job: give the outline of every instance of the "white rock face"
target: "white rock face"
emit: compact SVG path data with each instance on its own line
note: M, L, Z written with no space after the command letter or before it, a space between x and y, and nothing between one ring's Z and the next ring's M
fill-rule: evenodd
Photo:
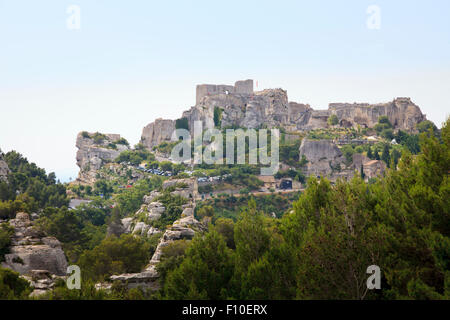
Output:
M340 150L332 141L328 140L313 140L305 138L304 140L303 138L299 151L300 160L304 155L308 161L306 168L307 170L307 175L329 175L332 171L332 166L336 166L339 164L344 163L344 158Z
M121 219L121 222L124 228L126 234L127 233L131 233L131 227L133 219L133 217L129 217Z
M155 190L148 195L145 195L143 199L143 202L146 204L150 204L156 198L162 195L163 194Z
M159 118L153 122L144 127L141 137L141 141L140 142L150 150L154 147L166 141L167 142L171 141L172 134L175 129L175 121Z
M147 233L149 226L143 222L137 222L132 232L134 234L136 234L143 235Z
M21 274L26 274L34 270L44 270L52 274L62 276L66 274L67 264L66 258L59 241L53 237L47 237L39 232L33 227L27 213L17 213L16 218L9 221L10 225L14 228L14 234L12 238L12 245L9 253L5 255L5 262L2 263L2 267L9 268Z

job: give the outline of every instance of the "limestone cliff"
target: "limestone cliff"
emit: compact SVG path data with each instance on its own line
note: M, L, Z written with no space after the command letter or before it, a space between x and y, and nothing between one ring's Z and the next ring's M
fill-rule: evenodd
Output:
M214 128L214 112L217 108L221 109L220 128L229 127L258 128L265 127L269 128L280 127L288 131L304 131L329 127L327 121L330 115L335 114L339 121L338 125L342 127L372 127L378 122L378 118L384 115L388 117L395 129L400 129L414 132L416 124L426 119L419 107L412 102L410 98L396 98L392 102L375 104L361 103L330 103L328 110L314 110L307 104L288 102L287 91L280 89L268 89L256 92L253 89L253 80L236 81L235 85L212 85L208 84L198 85L196 91L196 105L183 112L182 117L187 119L192 134L195 121L201 121L204 129ZM175 127L175 121L158 119L153 123L147 125L143 131L141 142L150 149L164 141L170 141L171 135Z
M27 274L34 270L45 270L50 273L55 275L62 276L66 274L67 262L65 255L58 240L53 237L48 237L35 228L29 218L28 214L24 213L17 213L16 218L9 221L9 223L14 229L14 234L12 238L12 245L9 253L5 255L5 262L2 263L2 267L9 268L21 274Z
M159 118L153 122L144 127L141 137L141 141L140 142L150 150L154 147L165 141L170 141L173 132L175 128L175 121Z
M341 125L354 126L359 125L362 127L372 127L377 123L380 116L387 116L394 127L395 128L409 131L413 131L417 123L426 120L426 116L423 114L418 106L412 102L410 98L395 98L392 102L375 104L359 103L355 103L351 104L347 103L332 103L328 106L330 112L337 115Z
M329 176L333 172L333 168L339 167L344 164L344 158L339 148L330 140L313 140L305 138L303 139L299 149L299 155L301 160L304 155L308 161L306 168L306 175L323 176Z
M105 134L81 132L77 137L76 146L78 150L76 158L78 166L81 168L77 180L78 182L88 184L94 184L96 177L96 171L100 169L104 163L110 162L117 158L121 152L129 149L129 146L120 141L121 137L119 134Z

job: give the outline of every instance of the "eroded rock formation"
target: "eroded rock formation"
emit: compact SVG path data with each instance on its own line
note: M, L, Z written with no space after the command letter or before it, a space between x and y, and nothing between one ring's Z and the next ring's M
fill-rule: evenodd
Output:
M375 104L359 103L355 103L351 104L347 103L331 103L329 106L329 111L334 114L336 114L341 124L344 122L354 126L359 125L362 127L372 127L377 123L380 116L387 116L394 127L394 128L409 131L414 130L417 123L426 120L425 116L421 111L419 107L412 102L410 98L395 98L392 102Z
M327 176L331 174L334 168L339 167L344 164L345 159L340 150L331 140L313 140L305 138L300 145L299 154L301 160L303 156L309 161L306 165L306 175L323 176Z
M66 274L67 262L66 258L59 241L53 237L48 237L33 226L27 213L17 213L16 218L9 221L9 223L14 229L14 234L12 237L12 244L9 253L5 255L5 262L2 263L2 267L9 268L21 274L26 274L33 270L46 270L52 274L62 276Z
M372 127L377 123L380 116L387 116L395 128L413 132L417 123L426 120L419 107L412 102L410 98L396 98L392 102L372 104L364 103L330 103L328 110L314 110L309 105L295 102L288 102L287 91L280 89L266 89L258 92L253 91L253 80L237 81L234 86L230 85L197 85L196 105L183 113L181 118L186 118L192 135L195 121L202 121L203 130L215 127L214 118L214 109L221 109L220 128L229 127L258 128L265 127L269 128L280 127L290 131L302 131L329 127L327 121L330 115L334 114L339 118L338 126L347 127ZM150 149L154 146L164 141L170 141L171 135L175 127L175 121L158 119L144 128L141 142Z
M182 206L182 212L181 217L165 230L161 237L157 247L147 266L142 272L129 274L114 275L110 277L110 281L120 281L129 288L139 287L143 287L150 290L156 290L160 287L158 280L159 276L156 267L160 260L163 253L163 248L175 241L185 239L189 240L193 238L196 232L205 230L204 225L194 218L195 200L194 196L198 194L196 179L190 179L176 179L164 181L163 189L174 188L170 193L184 197L188 200L186 204ZM122 219L122 224L124 228L125 232L134 234L138 236L151 236L162 232L150 225L151 221L159 219L166 209L157 199L162 194L156 191L152 191L148 196L144 196L144 203L134 216ZM95 286L99 289L109 289L111 286L111 282L107 283L100 283ZM143 214L147 217L146 222L137 220L142 218ZM186 190L180 194L180 189Z
M93 184L96 179L96 172L106 163L115 160L119 155L122 152L129 149L129 145L118 143L122 137L118 134L105 134L81 132L77 137L76 146L78 150L76 158L77 160L77 164L80 168L79 174L77 180L78 182L86 184Z
M141 137L141 141L139 141L151 151L153 147L158 145L165 141L167 142L171 140L172 133L175 129L175 121L159 118L153 122L144 127Z
M5 260L0 266L11 269L21 274L21 277L28 281L34 290L29 297L36 297L46 293L54 287L55 279L65 279L68 263L59 241L53 237L49 237L34 227L27 213L18 212L15 219L9 220L9 225L14 228L14 233L11 239L11 245L9 253L5 254Z

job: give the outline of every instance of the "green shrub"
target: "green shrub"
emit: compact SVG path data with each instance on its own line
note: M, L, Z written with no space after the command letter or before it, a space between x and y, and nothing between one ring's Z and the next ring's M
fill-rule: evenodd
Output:
M330 115L327 121L329 125L333 126L338 124L339 121L337 116L335 114L331 114L333 115Z
M184 118L177 119L175 123L175 125L176 129L184 129L189 130L189 122L187 118L183 117Z
M9 253L9 249L11 244L11 238L14 232L13 228L6 223L2 223L0 226L0 262L6 261L4 259L5 254Z

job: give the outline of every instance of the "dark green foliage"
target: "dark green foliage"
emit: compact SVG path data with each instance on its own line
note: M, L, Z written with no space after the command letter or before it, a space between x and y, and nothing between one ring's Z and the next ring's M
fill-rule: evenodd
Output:
M189 130L189 123L188 119L184 117L184 118L177 119L175 125L176 129L182 129Z
M115 201L116 201L120 209L123 217L124 216L134 213L139 209L142 204L144 195L149 194L153 190L158 188L162 185L162 181L161 177L157 176L153 176L150 178L142 179L135 183L132 188L126 189L115 197Z
M415 154L419 153L420 151L419 139L419 135L415 134L411 134L411 135L401 130L400 129L394 137L398 143L404 146L408 149L410 153Z
M332 116L331 114L327 120L327 123L332 126L336 125L340 122L339 121L338 117L334 114L332 114Z
M164 205L166 209L162 215L159 219L151 222L154 227L161 229L165 229L167 225L171 225L175 221L180 218L182 211L182 205L186 204L186 199L179 196L173 196L167 191L161 196L156 199Z
M91 249L97 245L104 237L106 233L106 225L101 224L110 213L110 209L96 207L94 202L89 204L81 206L74 210L69 210L64 207L59 209L55 208L46 208L42 213L39 219L35 223L36 227L50 236L53 236L62 242L64 251L71 262L75 262L82 251L87 249Z
M388 140L392 140L394 137L394 133L392 129L383 129L380 134L381 136L382 137Z
M214 228L224 239L227 245L230 249L235 249L234 232L234 223L232 219L226 218L218 218L215 222Z
M369 159L373 159L374 157L372 153L372 147L371 149L370 144L368 147L367 156Z
M380 156L377 149L376 148L373 156L373 158L376 160L380 160Z
M422 153L413 158L406 150L399 160L396 146L391 150L386 143L383 159L389 152L393 165L398 160L398 170L388 170L385 177L367 184L357 175L350 182L339 180L333 185L326 179L309 178L307 189L294 204L292 212L283 216L281 220L269 218L257 210L257 202L252 201L244 208L238 221L234 223L229 219L217 219L211 230L220 234L227 241L227 251L221 246L213 252L206 248L210 243L195 240L184 255L176 256L182 261L179 267L173 267L167 274L162 297L181 299L349 299L448 299L450 278L450 187L448 175L450 168L450 129L449 120L442 131L442 141L427 133L421 135ZM367 290L366 283L368 276L366 270L371 264L381 267L382 290ZM225 271L219 275L215 270L216 266L224 263L226 255L231 257L232 264L223 266ZM225 240L214 239L210 232L207 236L198 235L196 239L211 237L209 241L216 244ZM215 217L219 210L222 199L213 199ZM234 245L229 235L234 230ZM222 291L218 290L217 284L222 284ZM232 270L231 279L227 270Z
M169 161L164 161L160 163L160 166L161 170L166 171L172 171L173 169L173 163Z
M84 252L79 259L78 264L83 271L82 277L96 281L104 280L110 275L115 274L139 272L145 265L148 261L151 254L150 248L150 244L139 238L137 238L132 235L124 234L119 237L111 236L106 238L96 247L92 250Z
M431 130L433 133L433 134L437 134L438 133L438 129L434 123L433 122L429 120L426 120L419 123L418 123L416 127L420 134L421 133L428 132Z
M278 179L284 178L288 177L298 181L302 183L305 183L306 179L304 174L303 174L302 170L297 170L290 169L283 171L279 170L275 175L275 178Z
M160 262L157 266L157 270L160 275L161 286L164 288L165 280L167 277L168 273L176 269L180 265L183 260L185 256L185 252L189 245L191 241L183 240L177 240L162 248L162 254Z
M354 155L355 151L352 145L348 144L343 146L342 145L341 151L345 157L346 159L347 164L349 164L351 163L353 158L353 153Z
M8 253L9 253L9 248L11 244L11 237L14 233L13 228L9 226L10 225L6 223L2 223L1 225L0 223L0 263L4 261L4 255Z
M280 161L289 165L294 166L299 168L303 165L302 164L298 162L299 156L299 149L301 141L301 139L299 139L291 143L281 143L279 147L279 153Z
M125 162L129 162L134 165L138 165L145 161L154 161L155 159L154 154L150 153L147 149L143 148L143 149L139 148L139 149L132 150L128 150L121 152L119 156L115 159L115 162L120 163Z
M124 138L120 138L120 139L114 142L114 144L119 144L129 146L129 142Z
M91 139L93 139L95 144L99 145L103 144L104 140L108 139L107 138L107 136L101 133L97 132L90 136Z
M45 170L38 167L33 163L29 163L27 159L15 151L11 151L6 154L4 158L8 165L11 171L8 177L8 183L4 182L0 183L0 218L4 218L8 217L13 218L15 213L20 210L29 212L44 208L48 206L59 207L68 205L65 186L56 182L55 173L46 174Z
M389 168L390 164L390 156L389 145L387 144L386 143L383 147L382 155L381 156L381 160L383 160Z
M393 127L389 120L387 116L380 116L378 120L378 122L374 127L377 133L383 136L382 132L383 133L384 131L384 134L390 136L392 132L393 131L388 131L393 128Z
M227 247L223 237L213 230L204 235L195 237L192 243L186 251L186 256L181 264L175 269L169 272L165 281L164 290L168 299L225 299L228 295L227 293L230 288L230 281L233 274L234 265L232 251Z
M237 197L224 194L212 199L207 200L200 202L197 206L196 211L200 210L203 206L212 206L214 209L214 215L213 220L222 217L229 218L236 220L238 216L247 205L253 196L249 195L244 195ZM282 217L285 212L291 208L293 202L298 199L300 192L294 192L290 193L283 193L279 194L275 193L268 195L260 196L256 197L256 201L257 209L268 214L276 213L274 214L278 217Z
M31 289L29 285L28 281L25 280L19 277L19 273L13 271L9 269L1 268L0 266L0 300L26 299L31 292Z
M221 126L221 122L222 112L223 112L222 108L216 106L215 108L214 106L214 121L215 127L219 127Z

